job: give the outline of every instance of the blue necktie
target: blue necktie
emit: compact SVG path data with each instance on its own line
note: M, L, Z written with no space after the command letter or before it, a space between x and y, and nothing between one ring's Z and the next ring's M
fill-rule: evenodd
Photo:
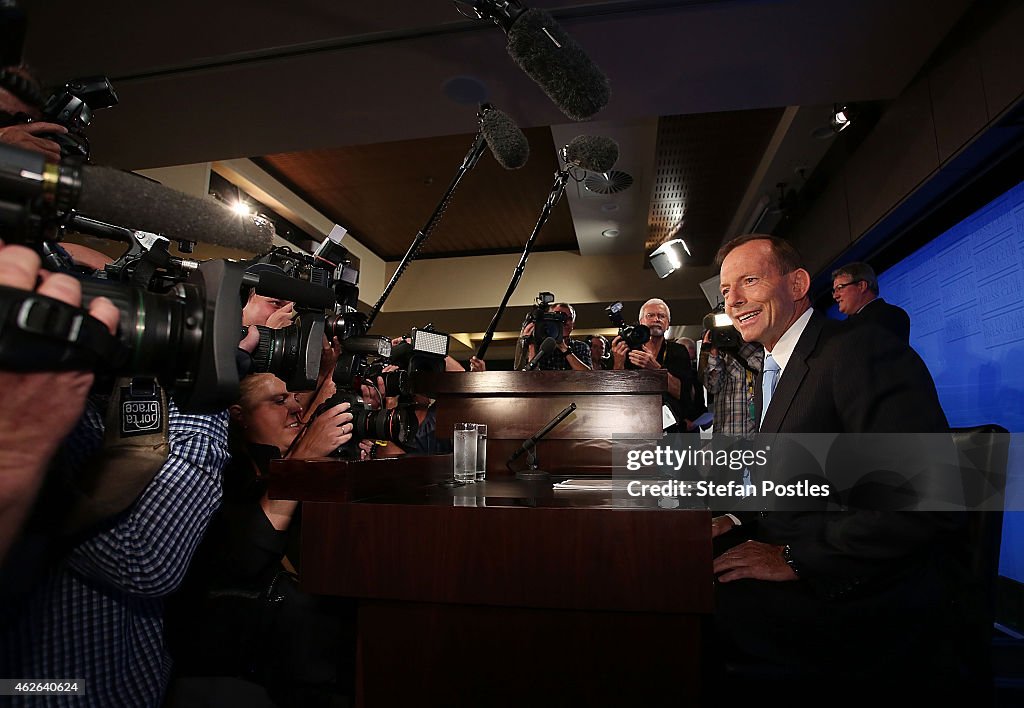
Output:
M762 394L762 404L761 423L762 425L766 414L773 394L777 385L781 370L779 366L770 353L766 352L763 365Z

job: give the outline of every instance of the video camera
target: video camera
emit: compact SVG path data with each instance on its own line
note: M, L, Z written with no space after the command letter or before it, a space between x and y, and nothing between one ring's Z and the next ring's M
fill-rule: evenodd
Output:
M538 347L546 339L550 337L558 344L563 340L563 327L568 318L564 312L552 312L551 308L555 299L553 293L541 291L537 296L534 307L528 314L522 326L532 322L534 326L532 340Z
M173 392L180 408L186 412L220 411L237 399L241 305L239 295L244 286L257 288L261 293L297 301L315 300L315 307L335 307L335 291L355 302L357 275L350 267L335 268L339 273L326 280L337 287L296 287L301 282L281 272L278 276L246 274L246 264L222 259L202 262L171 256L167 237L93 220L74 211L80 202L114 202L104 190L103 179L125 182L147 197L149 181L130 175L124 178L103 168L83 167L72 159L52 166L40 155L0 144L0 232L7 243L22 243L39 251L48 269L71 271L70 262L54 240L65 227L127 242L130 246L118 260L93 276L81 278L84 306L100 295L110 298L121 313L119 334L111 335L82 309L24 291L5 290L0 293L0 367L20 371L92 370L105 374L155 377ZM209 212L202 224L217 226L221 207L181 195L183 201L159 205L168 223L178 222L178 209L196 204ZM321 338L305 336L314 342L315 359L304 368L318 371ZM277 352L296 348L287 337L270 350ZM287 356L269 357L287 370ZM90 185L82 176L90 169L97 182ZM332 333L349 330L335 319ZM173 191L161 188L152 195L157 199ZM179 218L187 226L193 210Z
M613 324L619 328L618 335L629 347L632 350L637 350L650 340L651 334L649 327L641 324L631 325L626 324L622 315L623 306L622 302L617 302L606 307L606 313Z
M709 342L710 346L725 350L739 350L743 343L742 337L733 325L731 318L724 311L724 303L720 303L714 310L703 318L703 328L709 332Z

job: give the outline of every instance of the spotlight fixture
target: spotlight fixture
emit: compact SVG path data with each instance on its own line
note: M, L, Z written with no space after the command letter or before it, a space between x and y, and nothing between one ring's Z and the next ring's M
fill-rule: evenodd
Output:
M853 121L853 112L850 106L843 104L834 104L833 113L830 124L832 129L835 133L839 133L849 127Z
M677 237L662 244L649 255L650 262L659 278L665 278L683 266L683 254L690 256L689 248L683 239Z
M231 205L232 210L237 214L241 216L249 216L253 213L250 207L243 201L239 200Z

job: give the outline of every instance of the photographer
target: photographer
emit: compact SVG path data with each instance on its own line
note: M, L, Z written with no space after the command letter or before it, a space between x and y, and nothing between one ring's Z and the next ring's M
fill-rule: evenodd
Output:
M556 339L556 348L542 358L537 366L538 370L563 370L590 371L592 365L590 345L586 343L570 339L570 335L574 328L575 310L570 304L562 302L551 305L549 312L553 314L559 314L564 317L560 339ZM517 348L514 368L518 370L522 368L536 356L537 348L535 333L536 326L534 321L528 321L522 328Z
M691 408L692 372L689 354L684 346L666 340L665 334L671 323L670 310L663 300L655 298L648 301L641 307L639 321L650 330L650 337L640 348L632 349L619 335L613 339L612 346L614 369L664 369L668 371L668 393L663 394L663 402L672 413L677 423L665 429L667 433L684 432L692 430L692 423L688 418Z
M5 452L0 459L0 561L4 557L34 501L49 462L63 438L69 433L81 416L94 378L92 372L26 373L0 372L0 389L5 393L0 408L0 448ZM40 260L37 254L22 246L7 246L0 243L0 286L36 292L76 306L81 302L81 287L78 281L68 276L40 271ZM112 332L116 330L120 312L107 298L97 298L90 303L89 313L104 323ZM41 405L55 392L61 392L61 404L53 407ZM42 283L36 287L38 276L44 277Z
M284 381L269 373L249 375L241 383L238 403L230 407L232 462L225 468L223 506L214 517L189 572L183 591L171 601L168 640L174 654L176 674L180 677L173 686L171 705L187 705L187 697L208 694L215 684L222 690L250 691L254 688L208 676L245 678L267 687L280 705L315 704L347 689L337 684L348 662L343 641L344 622L333 610L335 604L300 592L297 582L299 527L298 502L268 498L267 477L272 458L303 459L325 457L351 440L353 425L348 402L336 405L314 419L304 430L301 424L302 409L297 394L287 391Z
M714 433L739 438L752 438L758 428L755 407L756 382L763 363L764 349L760 344L741 342L738 349L716 347L712 342L710 329L705 335L698 375L709 394L713 395Z

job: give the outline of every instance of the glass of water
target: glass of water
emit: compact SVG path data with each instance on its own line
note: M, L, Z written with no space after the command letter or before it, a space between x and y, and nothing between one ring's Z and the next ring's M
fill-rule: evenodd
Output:
M477 458L477 442L478 438L477 423L456 423L454 430L454 482L472 483L476 481Z

